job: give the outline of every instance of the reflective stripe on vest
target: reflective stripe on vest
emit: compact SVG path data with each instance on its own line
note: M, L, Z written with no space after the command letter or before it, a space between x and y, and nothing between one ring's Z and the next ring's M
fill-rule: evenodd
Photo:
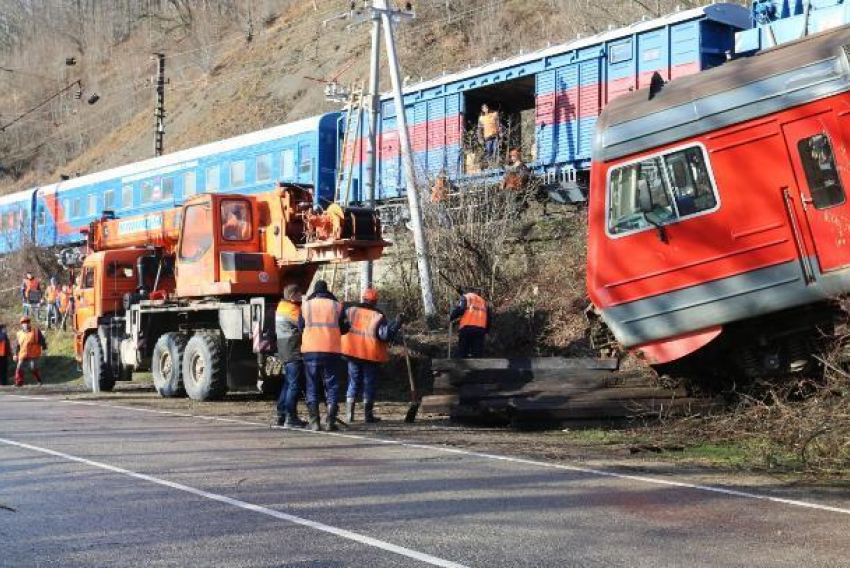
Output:
M18 349L19 349L18 354L19 358L36 358L41 356L42 350L40 343L40 333L37 328L31 328L29 332L22 330L18 331L17 335Z
M342 337L342 353L347 356L367 361L378 362L385 362L389 360L386 344L378 338L378 327L383 316L379 311L361 307L350 307L346 313L351 326L348 333Z
M479 295L472 293L468 293L464 295L466 302L466 310L460 320L459 327L461 329L468 326L483 328L487 328L487 310L485 301Z
M315 298L304 303L302 310L305 324L302 339L302 353L334 353L339 354L341 350L341 331L339 327L339 319L342 313L342 307L340 303L326 298Z

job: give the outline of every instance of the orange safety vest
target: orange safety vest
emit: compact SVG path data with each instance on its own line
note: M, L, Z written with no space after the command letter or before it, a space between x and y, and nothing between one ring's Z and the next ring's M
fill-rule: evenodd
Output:
M40 342L41 335L39 330L32 326L29 332L23 330L17 331L18 354L19 358L28 359L40 357L42 353L42 348Z
M70 305L70 293L60 291L58 295L59 301L59 310L63 313L67 312Z
M352 328L342 338L342 355L368 361L379 362L385 362L389 360L386 344L378 338L378 327L383 317L381 313L375 310L363 307L349 307L346 313Z
M8 340L4 339L0 341L0 357L4 357L7 356L6 349L7 341Z
M301 313L301 309L299 305L286 300L281 300L278 304L276 311L276 318L286 320L293 322L297 325Z
M40 282L37 278L33 277L32 279L25 279L24 282L27 292L32 291L39 290L40 286Z
M483 131L483 135L485 139L498 136L499 132L499 113L496 111L491 111L487 113L479 115L479 124Z
M466 310L460 320L459 327L461 329L468 326L472 326L486 329L487 325L487 309L485 301L478 294L468 293L464 295L466 302Z
M332 353L339 354L341 350L341 331L339 325L339 320L342 313L342 306L339 302L326 298L314 298L303 303L302 312L305 326L302 337L302 353Z
M54 303L56 299L57 293L56 287L52 285L48 285L45 294L45 300L50 304Z

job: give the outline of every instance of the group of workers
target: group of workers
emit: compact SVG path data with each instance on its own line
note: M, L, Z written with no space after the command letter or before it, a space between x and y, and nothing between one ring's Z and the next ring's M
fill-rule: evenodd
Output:
M297 285L293 284L286 287L276 310L275 323L278 356L283 363L285 381L277 405L278 424L287 427L308 427L316 432L322 428L319 405L323 390L327 407L326 430L338 430L339 394L339 377L343 360L347 366L346 421L354 422L357 400L362 397L364 423L374 423L380 420L374 412L380 366L388 360L388 345L401 331L403 321L400 315L390 321L377 306L379 299L378 291L371 288L364 290L360 303L345 306L329 290L324 279L315 283L313 293L304 301ZM473 290L462 295L450 316L451 321L459 321L459 357L482 357L484 348L484 339L489 330L491 318L490 310L482 296ZM302 421L297 414L298 396L305 389L309 422Z
M21 284L20 293L24 316L33 317L37 323L42 318L42 308L44 312L44 323L47 330L53 325L66 329L68 323L73 310L74 303L72 285L59 285L55 277L51 277L48 285L42 290L41 281L30 272L27 272Z

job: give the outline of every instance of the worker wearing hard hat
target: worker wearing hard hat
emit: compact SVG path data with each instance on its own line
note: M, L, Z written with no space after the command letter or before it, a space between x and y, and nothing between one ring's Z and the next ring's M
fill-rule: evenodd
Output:
M478 358L483 357L485 338L490 329L491 317L491 311L479 290L469 290L461 296L456 306L450 314L450 321L458 321L459 336L457 357L462 358Z
M46 341L40 330L31 324L31 319L27 316L20 318L21 330L17 332L15 344L13 348L13 358L17 363L15 378L15 387L23 386L24 370L30 368L34 379L38 385L42 384L38 363L43 351L47 349Z
M347 421L353 423L357 396L362 392L364 407L364 422L373 423L381 420L374 415L374 407L380 365L388 360L387 344L398 332L401 326L400 316L392 322L388 322L384 314L376 308L379 297L376 290L369 288L362 293L362 303L346 308L346 315L351 326L349 331L342 339L342 352L347 362L348 373L347 406Z
M307 384L307 403L310 419L309 429L316 431L321 428L318 406L320 386L324 383L327 407L327 431L337 430L338 400L338 379L341 362L341 338L349 329L349 323L342 305L328 289L327 283L322 279L315 283L313 294L303 304L299 320L299 329L303 332L301 349L306 372Z
M279 303L276 312L275 323L277 342L277 354L284 367L285 381L277 403L278 425L303 428L308 424L298 418L297 411L297 403L299 392L304 388L305 380L304 362L301 351L302 341L302 333L298 325L299 317L301 313L302 294L297 284L291 284L284 287L283 298Z

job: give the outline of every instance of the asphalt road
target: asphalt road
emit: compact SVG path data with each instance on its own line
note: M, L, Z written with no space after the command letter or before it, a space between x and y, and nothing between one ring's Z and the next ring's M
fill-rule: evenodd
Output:
M752 488L738 494L728 488L678 486L677 477L643 478L473 452L347 436L278 430L233 420L214 420L46 397L23 398L0 394L0 566L291 566L296 567L391 566L847 566L850 561L850 510L815 501L785 501Z

